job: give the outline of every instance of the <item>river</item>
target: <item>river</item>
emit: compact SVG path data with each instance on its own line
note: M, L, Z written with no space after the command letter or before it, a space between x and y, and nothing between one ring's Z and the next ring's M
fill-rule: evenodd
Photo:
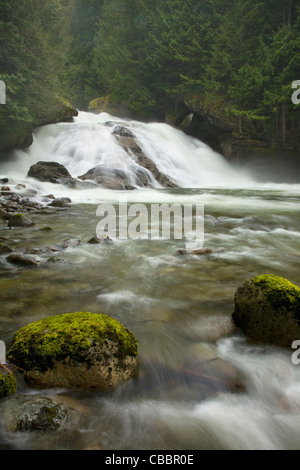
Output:
M164 124L129 122L145 153L154 161L158 168L176 182L178 189L167 190L154 183L152 187L123 192L97 188L77 190L26 178L30 166L38 161L56 161L64 165L75 178L99 164L122 169L134 183L136 166L112 140L111 129L103 124L115 117L80 113L74 122L47 126L36 130L32 147L26 152L16 151L11 161L0 166L0 177L7 177L36 190L38 201L43 195L53 193L57 197L68 196L73 201L69 209L53 214L34 214L35 228L10 232L1 221L2 234L12 238L17 247L55 246L64 239L81 239L81 243L65 250L54 263L42 263L38 270L19 269L2 261L0 268L0 289L1 309L0 338L9 344L15 331L28 323L59 313L82 311L105 313L119 320L139 338L139 370L136 378L109 394L86 394L63 390L47 390L42 393L80 408L80 420L69 429L50 433L9 433L0 427L1 448L30 449L94 449L113 450L166 449L300 449L300 367L291 363L292 352L269 346L249 344L241 333L230 329L236 288L244 281L257 275L270 273L284 277L300 286L299 258L300 252L300 184L259 181L248 171L235 168L204 144ZM212 250L212 254L204 256L178 256L177 251L186 247L185 240L152 239L147 240L117 239L111 244L91 245L86 242L96 234L98 205L106 203L117 205L121 195L126 195L128 203L157 204L204 204L204 246ZM234 368L243 387L238 392L220 379L215 358ZM20 394L41 394L22 385ZM40 231L43 226L50 226L52 230Z

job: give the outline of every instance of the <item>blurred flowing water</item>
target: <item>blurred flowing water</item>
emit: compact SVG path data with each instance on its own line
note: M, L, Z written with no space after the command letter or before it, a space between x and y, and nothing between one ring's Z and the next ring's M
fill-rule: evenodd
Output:
M113 244L91 245L86 242L96 234L98 204L108 202L117 205L121 192L98 188L79 191L26 178L30 165L41 160L62 162L75 178L99 163L121 168L134 178L136 167L111 140L111 129L103 125L111 116L80 113L74 123L49 126L37 130L33 146L26 152L16 152L15 159L0 168L0 176L12 178L38 191L37 199L48 193L71 197L72 205L67 211L51 214L34 214L35 228L11 231L1 222L2 233L19 249L46 246L56 249L64 239L80 239L81 243L54 254L55 262L48 262L49 254L39 254L41 264L37 270L19 269L1 258L0 275L1 320L0 337L9 346L15 331L28 323L56 314L77 311L105 313L119 320L139 338L139 369L136 378L109 394L86 394L63 390L47 390L41 392L78 409L79 419L65 431L10 434L1 422L0 430L1 448L30 449L152 449L300 449L300 367L291 363L292 352L269 346L249 344L240 332L231 330L234 293L241 282L258 274L273 273L300 285L299 261L300 247L300 185L256 182L252 176L234 168L205 145L163 124L130 123L145 153L151 157L162 172L168 174L181 188L167 191L157 184L155 188L123 192L130 203L205 204L205 246L214 252L206 256L176 256L177 250L185 248L185 240L114 240ZM226 378L226 367L234 370L241 388L236 390ZM22 384L20 394L41 394ZM41 231L43 226L50 226L53 230Z

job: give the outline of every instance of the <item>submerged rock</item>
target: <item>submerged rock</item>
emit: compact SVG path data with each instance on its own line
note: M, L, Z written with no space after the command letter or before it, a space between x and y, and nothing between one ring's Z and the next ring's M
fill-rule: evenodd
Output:
M188 251L185 249L180 249L176 252L176 256L184 256L188 255Z
M39 263L34 257L15 253L10 255L6 258L9 263L17 266L31 268L36 267L40 264Z
M67 424L70 418L72 410L61 404L53 402L50 398L41 396L16 396L11 398L1 405L0 410L5 427L8 432L28 432L41 431L55 431L61 428Z
M0 206L0 219L8 220L10 219L10 215L3 209Z
M3 255L5 255L13 252L13 250L8 246L4 244L0 243L0 256Z
M281 346L290 348L294 340L300 339L300 288L289 281L283 278L273 275L261 275L245 282L244 284L239 287L235 295L235 309L232 316L234 322L248 338L259 342Z
M0 398L3 398L15 393L16 393L17 387L17 383L15 378L13 374L11 374L4 369L4 368L0 367Z
M29 218L20 213L21 214L16 214L10 217L10 218L8 222L8 226L9 228L18 227L30 227L36 224Z
M108 236L105 238L92 237L88 242L88 244L95 244L93 245L100 244L112 244L113 242L113 240L109 237Z
M62 249L66 249L70 247L74 247L80 245L81 243L81 239L73 238L69 238L64 240L63 241L58 243L58 247L59 247Z
M194 250L190 253L193 255L202 256L211 254L214 252L211 249L207 248L203 248L201 249Z
M179 249L176 253L177 256L183 256L190 255L203 256L212 254L213 252L211 249L207 248L200 248L202 249L198 249L190 251L189 251L186 249Z
M132 378L135 374L137 367L138 342L132 333L117 321L105 315L85 312L77 312L50 317L27 326L19 330L14 336L12 347L7 355L10 361L22 369L25 373L25 378L30 385L40 388L59 387L87 390L107 391L114 388L119 384Z

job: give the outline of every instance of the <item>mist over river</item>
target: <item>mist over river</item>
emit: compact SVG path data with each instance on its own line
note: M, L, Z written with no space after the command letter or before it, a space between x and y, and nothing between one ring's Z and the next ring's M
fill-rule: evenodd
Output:
M114 140L108 122L121 123L125 121L105 114L98 115L80 112L74 122L46 126L36 130L33 144L26 152L15 151L10 161L0 165L0 178L9 178L9 185L22 184L36 191L35 201L42 202L45 195L54 194L56 198L69 197L73 203L65 211L32 214L36 226L30 228L9 230L5 221L0 218L1 236L18 249L46 246L56 249L64 239L78 239L82 242L53 255L56 262L48 262L50 256L39 252L40 266L36 269L21 269L0 258L0 291L1 307L0 338L9 346L15 331L32 322L61 313L82 311L104 313L118 320L134 333L139 341L139 369L136 377L113 392L105 394L85 394L68 390L32 390L20 381L18 393L26 395L46 395L76 408L79 415L78 420L63 431L10 433L0 422L0 449L27 449L177 450L188 449L300 449L300 367L291 362L292 351L269 346L249 344L240 331L232 330L231 320L235 290L245 280L261 274L276 274L300 286L300 185L259 180L250 172L234 167L204 144L165 124L126 121L144 152L178 187L166 190L153 176L150 187L141 187L137 182L139 166ZM99 218L96 214L99 204L108 203L117 205L121 195L125 195L129 203L204 204L205 248L212 249L212 254L204 256L176 256L177 251L186 248L186 240L116 240L111 244L90 245L87 241L95 235ZM116 191L99 187L75 189L61 185L38 181L27 177L29 167L39 161L55 161L65 166L74 179L99 165L122 171L136 189L129 191ZM223 368L233 369L239 388L233 387ZM52 230L39 230L49 226Z

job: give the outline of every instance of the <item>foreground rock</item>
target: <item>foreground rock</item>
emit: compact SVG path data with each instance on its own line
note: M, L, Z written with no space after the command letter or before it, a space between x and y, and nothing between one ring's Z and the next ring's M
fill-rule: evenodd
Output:
M1 412L2 422L8 432L14 432L55 431L65 426L69 421L72 415L72 410L61 404L55 403L49 397L35 396L14 396L3 403L0 408Z
M9 218L8 227L11 228L18 227L22 228L27 227L31 227L35 225L35 223L29 218L20 213L21 214L16 214Z
M235 309L232 316L234 322L242 331L246 337L256 341L290 348L294 340L300 339L300 288L287 280L273 275L262 275L246 281L243 285L239 287L235 295Z
M9 263L20 267L29 268L33 268L38 267L39 263L34 257L26 255L15 253L13 253L6 258Z
M24 327L15 334L12 346L8 354L9 360L25 371L25 380L32 386L39 388L59 387L89 390L107 391L132 378L137 370L137 361L138 343L133 334L117 321L105 315L81 312L50 317Z
M16 393L17 387L17 383L15 378L14 375L8 373L4 368L0 367L0 398L3 398L15 393Z

